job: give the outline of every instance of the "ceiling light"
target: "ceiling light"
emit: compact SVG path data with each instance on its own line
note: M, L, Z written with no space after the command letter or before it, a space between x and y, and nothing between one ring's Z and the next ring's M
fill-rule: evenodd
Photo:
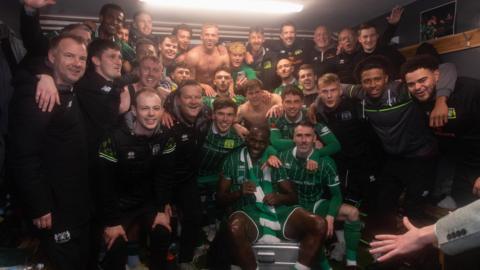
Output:
M245 0L241 1L235 0L234 1L230 0L140 0L140 1L152 6L160 7L164 8L187 9L217 11L243 12L248 13L265 13L282 14L299 12L303 10L303 5L301 4L284 1L262 0Z

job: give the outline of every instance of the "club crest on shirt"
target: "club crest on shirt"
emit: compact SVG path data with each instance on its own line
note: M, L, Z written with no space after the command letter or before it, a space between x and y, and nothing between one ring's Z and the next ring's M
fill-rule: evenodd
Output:
M294 51L294 55L299 55L303 53L303 50L299 49L298 49Z
M182 134L181 139L182 141L186 141L190 138L188 138L188 134Z
M131 151L130 150L127 154L127 159L135 159L135 152Z
M266 61L265 63L264 61L263 68L264 69L271 69L272 67L272 62L270 61Z

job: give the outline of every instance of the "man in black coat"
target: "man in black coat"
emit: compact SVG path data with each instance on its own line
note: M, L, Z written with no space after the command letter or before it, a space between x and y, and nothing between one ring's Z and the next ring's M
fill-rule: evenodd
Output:
M18 195L22 199L34 225L41 231L41 242L54 269L85 269L88 255L88 232L91 209L88 181L87 143L73 84L83 76L86 67L87 51L82 39L72 35L62 35L53 39L48 54L48 60L53 68L53 77L59 92L61 104L57 106L50 112L42 112L35 101L35 93L37 78L25 71L19 71L14 82L15 90L10 109L9 142L8 166L10 175L17 189Z

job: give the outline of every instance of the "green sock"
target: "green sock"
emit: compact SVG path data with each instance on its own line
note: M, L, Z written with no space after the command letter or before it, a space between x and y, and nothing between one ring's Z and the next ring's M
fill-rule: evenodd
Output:
M319 253L317 266L319 266L321 270L331 270L331 268L329 264L328 260L325 255L325 251L323 247L322 246Z
M359 242L361 235L361 226L362 226L360 221L355 221L351 222L347 221L344 224L344 231L346 247L346 257L347 261L356 261L357 259L357 253Z

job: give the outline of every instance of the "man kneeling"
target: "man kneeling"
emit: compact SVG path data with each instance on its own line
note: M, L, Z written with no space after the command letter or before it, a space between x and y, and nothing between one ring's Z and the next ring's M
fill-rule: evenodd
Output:
M326 231L326 224L324 219L309 213L300 207L292 206L297 200L293 187L289 181L272 182L271 171L270 167L262 167L261 161L269 142L269 127L252 127L246 141L246 146L239 149L229 155L225 161L217 195L218 202L231 207L234 212L229 219L229 236L231 243L235 262L243 269L256 269L257 265L251 246L253 242L273 243L281 241L278 237L286 239L294 239L300 241L300 248L298 260L294 269L310 269L315 257L323 243Z

